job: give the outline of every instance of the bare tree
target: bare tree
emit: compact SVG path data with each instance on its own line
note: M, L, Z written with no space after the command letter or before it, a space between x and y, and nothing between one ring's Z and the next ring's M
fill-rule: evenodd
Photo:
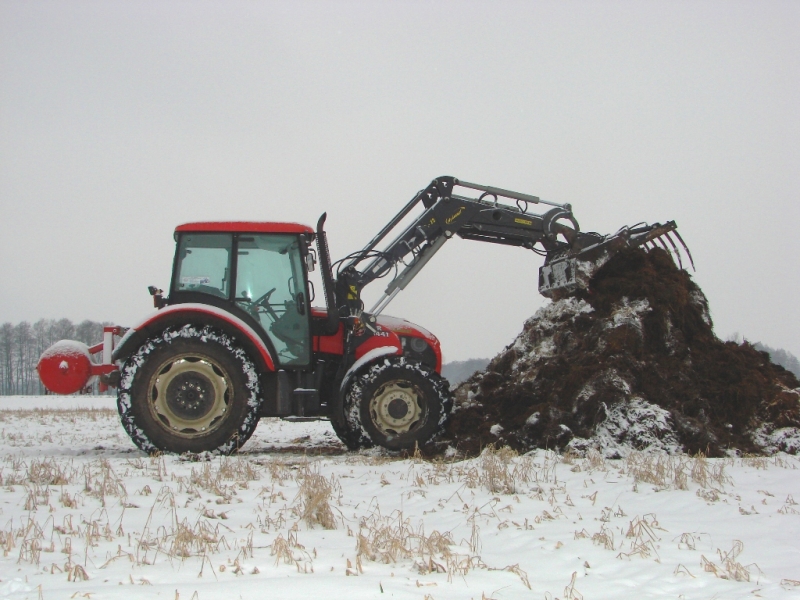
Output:
M0 384L0 393L7 395L13 394L14 384L13 358L14 340L14 326L9 322L5 322L0 328L0 374L2 374L2 384Z

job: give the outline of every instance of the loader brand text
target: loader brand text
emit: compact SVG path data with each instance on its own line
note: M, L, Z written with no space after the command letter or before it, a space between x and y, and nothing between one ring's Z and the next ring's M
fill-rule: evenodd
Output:
M456 212L445 220L446 224L450 224L451 223L462 214L466 207L462 206L456 211Z

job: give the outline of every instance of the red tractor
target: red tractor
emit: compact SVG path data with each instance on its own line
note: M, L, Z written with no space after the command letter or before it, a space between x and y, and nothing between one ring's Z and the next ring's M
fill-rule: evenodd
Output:
M554 204L527 195L441 176L420 192L362 249L331 265L322 215L316 229L295 223L257 222L203 222L180 225L175 229L176 249L169 293L150 287L157 311L132 328L108 327L103 342L89 348L76 342L61 341L43 353L37 369L46 388L58 393L75 393L98 377L102 386L116 387L122 424L136 445L146 452L234 452L253 434L260 417L329 419L337 435L351 449L374 445L405 451L427 442L442 430L451 409L449 383L440 376L442 359L439 341L432 333L407 321L382 315L382 311L452 236L528 248L547 257L540 271L539 291L548 297L561 297L585 286L591 271L622 246L652 246L667 239L680 261L680 255L669 233L677 233L674 222L625 228L610 237L581 232L569 205ZM391 279L381 300L365 312L360 293L368 283L387 276ZM319 257L326 307L311 307L314 291L307 274L314 270ZM456 186L483 192L477 199L454 193ZM530 204L548 204L553 208L542 215L528 212ZM393 241L377 248L404 220L407 224ZM499 196L517 201L515 206L498 203ZM91 354L102 354L101 361L91 361Z

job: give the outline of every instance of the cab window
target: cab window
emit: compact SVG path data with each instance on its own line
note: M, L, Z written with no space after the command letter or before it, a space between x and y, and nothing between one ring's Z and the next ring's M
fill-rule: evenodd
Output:
M221 233L185 234L181 236L178 251L178 261L174 289L179 292L201 292L228 299L230 289L230 273L232 249L232 235Z

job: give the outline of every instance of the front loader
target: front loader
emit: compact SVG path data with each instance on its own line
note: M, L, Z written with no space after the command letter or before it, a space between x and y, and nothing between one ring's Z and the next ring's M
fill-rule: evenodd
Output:
M295 223L261 222L203 222L182 224L175 229L176 250L169 293L149 287L156 311L132 328L107 327L103 342L91 347L63 340L44 352L37 367L45 387L57 393L75 393L98 378L102 387L116 387L121 422L134 443L145 452L234 452L248 440L261 417L280 417L288 420L329 419L337 435L351 449L378 445L393 450L408 450L427 442L443 429L453 403L447 381L441 377L442 356L439 341L432 333L405 320L383 315L383 311L451 237L524 247L546 257L539 273L539 291L554 300L584 289L595 270L622 247L662 247L682 261L679 246L692 259L673 222L624 228L609 236L582 232L569 204L552 203L530 195L461 181L452 177L438 177L419 193L362 249L331 264L322 214L315 229ZM365 286L384 277L388 282L384 295L367 311L360 297ZM315 292L307 276L320 263L325 307L311 307ZM549 206L545 213L532 212L533 205Z

